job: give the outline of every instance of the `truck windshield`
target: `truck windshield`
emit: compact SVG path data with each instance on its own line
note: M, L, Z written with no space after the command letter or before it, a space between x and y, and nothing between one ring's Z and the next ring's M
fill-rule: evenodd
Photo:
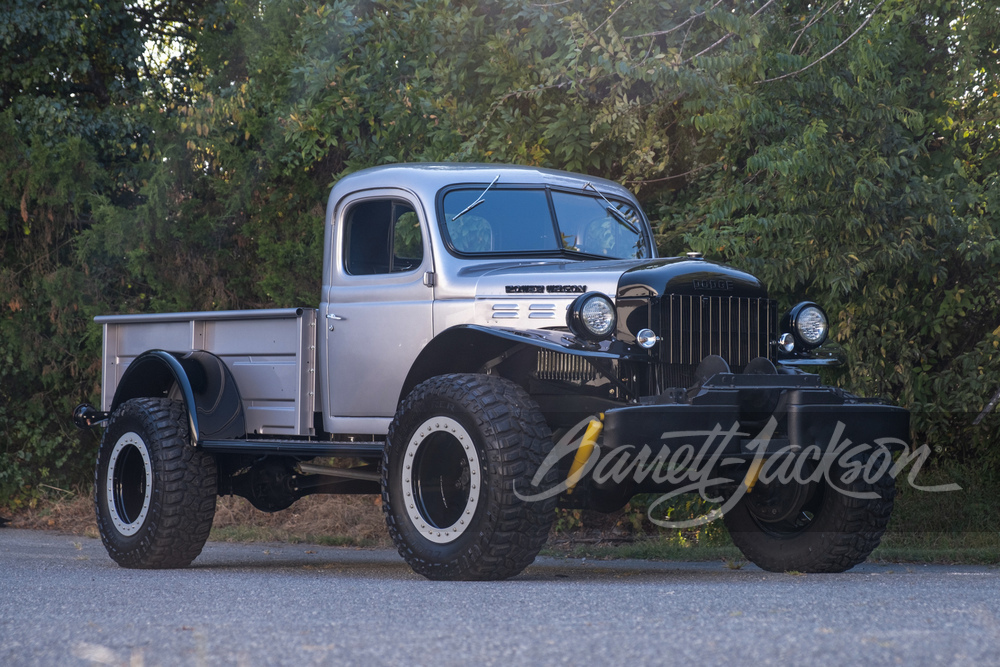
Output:
M636 209L626 202L610 198L610 203L595 193L584 193L538 188L504 187L497 183L475 207L466 211L483 193L483 186L473 186L449 190L443 197L443 226L451 247L460 254L487 255L578 253L582 256L618 259L650 257L649 242L644 232L645 225Z

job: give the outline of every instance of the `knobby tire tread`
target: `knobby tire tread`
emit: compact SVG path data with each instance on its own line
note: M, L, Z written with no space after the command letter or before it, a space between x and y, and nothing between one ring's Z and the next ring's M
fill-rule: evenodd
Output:
M137 540L120 540L129 546L120 545L109 517L103 517L100 506L101 461L95 473L95 500L99 531L110 556L122 567L149 569L186 567L200 554L208 538L215 514L217 491L217 469L214 457L190 445L186 410L182 402L163 398L137 398L127 402L111 418L105 433L111 432L117 420L131 417L139 420L151 459L154 482L159 488L153 491L147 523L136 536ZM102 442L102 455L107 456L106 447Z
M390 427L382 464L383 484L382 499L389 532L401 555L417 573L436 580L499 580L514 576L531 564L546 540L553 521L556 498L533 502L522 501L514 492L515 483L522 494L538 492L528 488L530 480L551 449L551 433L536 404L521 387L504 378L478 374L455 374L435 377L419 385L404 401L397 415L405 414L428 400L441 399L464 406L486 440L499 446L487 446L485 466L499 473L501 488L491 485L486 509L489 514L479 538L472 547L448 562L433 562L420 557L408 543L397 522L389 492L390 447L405 447L404 442L397 442L398 418ZM554 467L541 481L541 490L556 485L557 473Z
M749 560L763 569L774 572L797 571L808 573L837 573L846 571L865 561L879 544L888 524L893 509L895 494L895 478L887 474L871 483L859 479L852 484L850 490L858 492L875 491L879 497L874 499L854 498L842 495L828 487L824 492L838 494L825 510L832 513L825 520L828 530L803 533L790 539L811 540L815 546L809 548L807 556L791 560L782 553L782 538L775 538L768 542L760 539L760 532L748 529L749 519L743 516L737 525L727 519L726 523L734 542Z

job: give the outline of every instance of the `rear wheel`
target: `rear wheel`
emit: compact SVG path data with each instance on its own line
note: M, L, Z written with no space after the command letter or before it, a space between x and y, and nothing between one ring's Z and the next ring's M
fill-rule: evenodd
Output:
M536 494L555 485L555 468L535 487L530 482L551 447L551 434L535 403L517 384L491 375L442 375L418 385L402 404L390 429L382 466L383 505L388 529L399 551L416 572L432 579L502 579L516 575L531 563L546 540L554 515L555 497L532 502L517 497Z
M109 555L121 566L132 568L170 568L187 566L199 555L209 534L215 511L217 483L215 458L190 446L186 414L183 403L163 398L137 398L124 403L112 414L100 445L95 476L95 506L99 531Z
M872 481L866 481L861 474L848 483L841 483L842 468L834 466L829 477L839 484L836 488L824 480L809 484L772 482L768 484L758 483L723 518L735 544L750 561L765 570L777 572L794 571L816 573L845 571L864 561L878 545L889 521L895 496L895 480L887 473ZM870 498L857 497L862 494L875 496Z

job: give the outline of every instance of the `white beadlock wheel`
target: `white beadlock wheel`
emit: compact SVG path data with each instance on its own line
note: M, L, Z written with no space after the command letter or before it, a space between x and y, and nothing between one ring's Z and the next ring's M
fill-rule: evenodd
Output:
M116 442L109 459L106 487L109 515L114 526L123 536L131 536L136 534L142 526L149 511L152 492L153 475L149 452L143 439L135 432L131 431L122 435Z
M183 403L165 398L136 398L123 403L111 415L100 445L95 473L94 497L98 529L108 554L121 566L131 568L162 568L185 567L197 557L208 537L214 517L218 474L214 457L193 446L188 431L187 415Z
M434 417L427 420L417 428L405 451L402 469L402 487L405 491L407 513L419 533L431 542L445 544L454 541L471 525L481 491L481 468L472 437L460 423L449 417Z
M438 375L418 385L401 404L388 433L382 467L382 500L389 532L401 555L417 573L438 580L494 580L515 576L531 563L545 541L554 516L555 496L533 502L523 499L556 486L557 468L551 467L536 487L532 479L552 446L551 434L537 405L521 387L502 377L473 374Z

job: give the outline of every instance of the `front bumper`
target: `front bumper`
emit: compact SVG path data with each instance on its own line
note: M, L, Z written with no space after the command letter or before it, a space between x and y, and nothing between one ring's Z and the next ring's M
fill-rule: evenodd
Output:
M809 375L781 375L771 376L719 374L706 381L697 391L681 396L658 397L645 404L608 410L605 415L603 450L608 452L624 446L636 452L647 446L651 451L672 450L689 445L719 457L752 457L759 454L796 453L813 446L820 453L854 447L860 452L884 448L895 450L904 448L909 441L909 411L877 400L862 399L835 388L820 385L818 376Z

